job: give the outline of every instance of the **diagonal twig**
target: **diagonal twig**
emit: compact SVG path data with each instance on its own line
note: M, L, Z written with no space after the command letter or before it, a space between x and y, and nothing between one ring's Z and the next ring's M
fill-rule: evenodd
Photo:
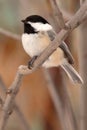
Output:
M57 92L54 84L52 80L48 70L44 69L43 73L44 73L47 83L47 87L49 91L51 99L52 99L55 109L56 109L57 117L60 117L57 119L59 119L61 124L62 130L67 130L65 123L64 114L63 108L62 105L59 94Z
M14 39L19 40L21 39L20 35L13 33L0 27L0 33L5 35L9 37Z
M1 97L0 98L0 108L2 109L4 103Z
M84 2L86 0L80 0L80 7Z
M77 119L73 109L72 104L70 98L70 97L67 86L66 85L62 85L62 89L63 97L65 98L63 98L65 105L65 112L68 118L67 118L70 123L70 127L72 127L70 129L74 130L78 130L78 128ZM63 84L65 84L65 80L64 76L62 76L63 78ZM65 118L66 118L66 117L65 116ZM66 124L67 126L67 123Z
M30 129L28 124L24 116L19 107L16 103L14 100L14 110L19 118L21 123L21 127L22 125L25 130L29 130ZM0 78L0 86L5 94L6 94L7 89L1 77ZM4 102L1 97L0 98L0 103L2 109L3 107ZM9 114L9 116L10 116L10 115Z
M66 27L64 19L62 13L59 8L57 3L56 0L50 0L50 1L52 4L53 9L54 13L54 15L56 18L58 24L60 28L61 29Z

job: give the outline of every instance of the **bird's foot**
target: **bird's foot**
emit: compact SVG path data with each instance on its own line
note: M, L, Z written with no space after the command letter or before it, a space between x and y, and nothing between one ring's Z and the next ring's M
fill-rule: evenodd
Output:
M33 68L33 64L35 60L36 60L38 56L34 56L28 63L28 68L31 69Z

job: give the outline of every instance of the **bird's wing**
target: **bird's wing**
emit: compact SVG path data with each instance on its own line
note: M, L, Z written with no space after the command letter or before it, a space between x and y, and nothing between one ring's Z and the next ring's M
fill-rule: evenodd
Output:
M59 46L64 52L66 57L67 57L69 63L72 64L74 63L74 59L68 47L64 41L62 41L62 42Z
M62 42L59 46L64 52L64 53L67 58L69 63L72 64L74 63L74 59L68 47L64 41L62 41ZM55 38L56 34L54 30L50 30L48 31L47 32L48 36L49 36L51 41L53 41Z
M49 36L51 41L53 41L54 40L56 35L55 31L51 30L47 31L48 36Z
M71 66L73 65L71 65L66 61L65 63L65 60L61 66L68 76L73 82L73 83L77 83L82 84L84 83L83 80L76 70Z

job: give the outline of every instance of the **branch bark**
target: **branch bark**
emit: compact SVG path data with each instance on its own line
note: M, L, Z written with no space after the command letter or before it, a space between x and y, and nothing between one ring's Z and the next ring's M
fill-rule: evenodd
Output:
M0 98L0 106L1 110L4 103L1 97Z
M65 22L63 18L62 12L60 10L56 1L57 0L50 0L50 1L52 4L53 9L54 13L55 18L56 16L57 24L58 24L60 29L65 28L66 27Z
M9 92L10 92L7 96L4 104L3 107L4 110L1 117L0 126L0 130L4 130L7 122L8 116L9 118L8 113L11 109L12 110L14 100L18 91L20 87L21 82L24 75L29 74L36 70L46 59L50 56L61 43L61 41L65 39L73 29L79 26L84 20L85 17L86 19L87 15L83 15L86 13L87 9L87 2L85 2L80 8L77 12L67 24L70 27L67 29L68 30L62 29L56 37L54 41L52 42L51 43L43 52L36 60L33 65L34 67L33 66L32 70L29 70L27 66L20 66L18 70L15 78L11 86L10 87Z
M14 100L14 110L16 113L21 123L22 128L26 129L24 130L29 130L30 128L24 116L19 107ZM7 90L5 85L1 77L0 78L0 86L5 94L6 94L6 92ZM0 96L0 100L1 110L3 107L4 101L3 101L1 97ZM9 114L8 117L10 116Z
M80 0L80 7L84 2L86 0Z
M48 70L44 69L46 70L43 71L47 82L47 87L49 91L51 99L52 99L54 105L57 115L57 117L60 121L62 130L67 130L64 117L64 113L62 105L59 94L57 92L54 84Z
M6 30L2 28L0 28L0 33L5 35L9 37L14 39L19 40L21 39L20 35L16 34L13 33Z

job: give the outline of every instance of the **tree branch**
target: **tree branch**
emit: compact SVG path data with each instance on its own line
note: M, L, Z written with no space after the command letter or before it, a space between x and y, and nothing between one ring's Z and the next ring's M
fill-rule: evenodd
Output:
M80 7L82 5L85 0L80 0Z
M1 110L4 103L1 97L0 98L0 106Z
M62 9L62 13L65 20L66 21L68 21L72 18L73 14L66 11Z
M0 28L0 33L5 35L9 37L14 39L19 40L21 39L20 35L16 34L13 33L2 28Z
M50 0L51 4L52 2L53 12L54 10L54 15L56 18L58 24L60 28L61 29L66 27L65 22L63 18L63 16L60 10L56 1L57 0Z
M24 116L19 107L14 100L14 108L13 106L15 113L16 111L16 113L20 120L22 128L26 129L24 130L29 130L30 128L28 125L28 124ZM4 93L6 93L7 89L1 77L0 78L0 86L2 89ZM1 110L3 107L4 102L0 96L0 100ZM10 116L8 113L8 118Z
M63 130L67 130L65 121L64 117L64 113L62 105L59 94L57 92L54 84L48 70L44 69L46 70L43 71L47 82L47 87L49 91L51 99L52 99L56 112L57 116L60 121L62 129Z

